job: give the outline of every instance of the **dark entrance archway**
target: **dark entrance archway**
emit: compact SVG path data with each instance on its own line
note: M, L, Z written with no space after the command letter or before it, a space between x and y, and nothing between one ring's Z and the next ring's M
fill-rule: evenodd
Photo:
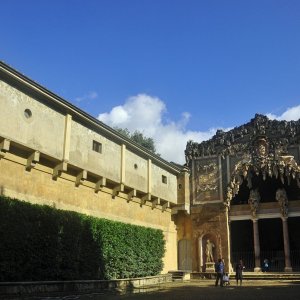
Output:
M231 256L231 261L234 266L241 258L244 263L247 270L253 271L255 265L254 261L253 236L253 226L251 220L241 220L239 221L233 221L230 223L231 237L231 247L232 251Z
M291 263L293 267L293 271L295 271L300 272L300 217L291 217L288 219L289 233L290 243L291 259Z
M268 219L261 219L258 221L259 229L260 245L260 249L261 267L263 264L263 260L266 259L269 261L269 271L278 272L283 272L285 265L285 259L283 239L282 224L282 220L278 218L272 218Z
M292 179L288 185L286 178L283 184L280 178L273 177L269 177L269 176L264 179L262 174L260 173L257 175L252 172L251 175L251 188L249 186L249 182L244 179L239 187L239 192L235 195L231 201L231 205L247 204L249 197L250 193L250 189L256 189L257 189L260 195L260 203L276 202L276 190L283 188L286 190L288 198L291 201L295 200L300 199L300 190L295 179Z

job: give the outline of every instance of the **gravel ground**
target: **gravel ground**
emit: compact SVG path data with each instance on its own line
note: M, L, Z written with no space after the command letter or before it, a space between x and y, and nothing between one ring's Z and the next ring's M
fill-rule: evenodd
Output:
M193 300L228 299L233 300L237 299L242 300L247 300L251 299L260 300L276 299L285 300L294 299L292 300L300 299L300 281L278 281L274 280L270 281L262 280L244 280L243 286L236 286L235 282L231 280L231 285L224 287L215 287L213 280L192 280L188 282L175 282L161 286L157 289L154 290L149 288L138 291L135 293L128 293L123 295L95 293L82 295L71 295L60 297L25 297L19 299L26 300L114 300L118 299L125 300L131 299L136 300L158 300L162 299L167 300Z

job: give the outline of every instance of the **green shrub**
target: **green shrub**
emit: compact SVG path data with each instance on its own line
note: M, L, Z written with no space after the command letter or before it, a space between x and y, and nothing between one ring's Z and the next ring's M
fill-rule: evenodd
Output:
M34 205L6 197L0 195L0 281L25 281L48 280L104 279L142 277L159 274L163 267L162 259L165 252L165 243L162 231L83 215L75 212L58 210L48 206Z

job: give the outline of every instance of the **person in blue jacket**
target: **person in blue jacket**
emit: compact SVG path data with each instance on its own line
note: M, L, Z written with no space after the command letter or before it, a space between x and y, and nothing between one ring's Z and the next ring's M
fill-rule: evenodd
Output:
M215 287L216 285L217 287L220 279L220 286L223 287L223 282L224 268L224 264L221 258L219 258L215 265L216 277Z

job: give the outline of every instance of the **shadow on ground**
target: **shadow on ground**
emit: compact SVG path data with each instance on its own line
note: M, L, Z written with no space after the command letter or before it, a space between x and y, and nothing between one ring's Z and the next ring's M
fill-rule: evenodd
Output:
M243 286L236 286L234 282L229 286L223 287L215 287L213 281L209 280L205 281L195 281L184 283L171 283L163 286L159 286L156 290L150 289L145 289L135 290L135 293L128 293L123 295L119 294L108 294L94 293L82 295L69 295L61 297L39 297L21 298L25 300L75 300L114 300L118 299L125 300L158 300L162 299L167 300L209 300L214 299L247 300L251 299L260 300L278 300L283 300L298 299L300 295L300 282L261 281L248 281L243 283Z

